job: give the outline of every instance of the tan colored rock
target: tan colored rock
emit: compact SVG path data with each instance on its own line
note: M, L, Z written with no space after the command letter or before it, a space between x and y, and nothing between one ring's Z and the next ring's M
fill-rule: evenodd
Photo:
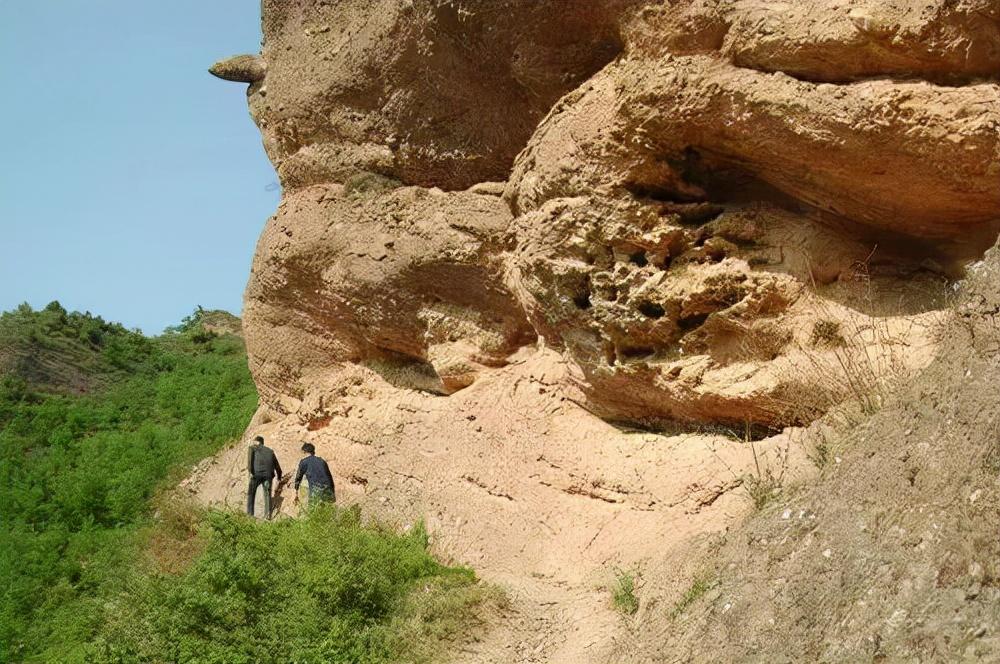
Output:
M725 202L740 173L767 183L796 200L877 233L890 233L938 242L976 237L981 252L997 229L1000 207L1000 85L978 84L958 88L878 80L842 85L804 83L782 75L742 69L708 56L667 57L630 60L613 65L557 105L519 159L509 186L515 212L530 210L551 197L625 189L639 194L684 202L702 200Z
M842 85L815 84L735 66L714 55L645 55L640 51L611 65L557 104L518 159L507 190L520 246L510 254L512 288L521 295L533 324L549 343L567 349L581 367L593 410L610 418L789 423L812 419L823 407L804 396L821 393L829 364L803 358L813 326L832 319L850 329L860 325L857 311L805 292L852 275L848 265L862 265L865 280L875 275L881 289L902 277L915 287L909 309L934 300L915 291L936 288L922 277L921 256L970 255L995 238L1000 214L1000 90L994 83L958 87L876 80ZM882 320L887 338L927 350L933 343L922 325L905 316ZM926 352L906 354L912 368L930 359ZM674 9L689 22L700 4ZM770 207L747 207L753 201L769 202ZM686 49L707 48L709 40Z
M847 2L812 0L805 2L759 2L745 0L734 2L728 15L732 24L722 46L722 52L738 66L767 71L780 71L801 79L837 82L869 77L915 77L944 82L965 82L979 77L996 80L1000 67L1000 7L992 0L937 0L930 2L913 2L909 0L851 0Z
M994 2L688 0L652 4L627 0L535 1L396 0L321 2L264 0L264 77L249 87L250 109L284 185L284 201L261 235L246 295L243 325L262 404L249 433L263 432L285 462L308 439L331 461L342 501L403 522L426 518L437 552L509 587L516 610L508 623L461 655L473 662L613 662L625 623L607 605L606 577L614 566L689 570L691 557L748 514L756 488L810 477L808 455L829 428L823 414L878 410L892 384L925 367L939 348L949 277L995 240L1000 218L1000 90L996 76L998 11ZM225 455L190 487L203 502L238 506L244 490L238 450Z
M239 82L255 83L263 80L266 74L266 65L263 59L258 55L241 55L224 59L217 62L208 69L210 73L224 80Z
M535 337L513 296L502 285L496 254L510 218L506 207L498 197L409 187L386 190L388 182L371 175L355 177L347 187L314 186L288 195L261 235L246 295L245 325L252 368L265 399L279 401L282 394L302 399L311 378L344 363L361 363L395 376L399 385L448 392L469 385L482 367L504 365L506 357Z
M718 52L737 66L761 71L781 72L808 82L844 82L870 77L917 78L943 83L966 83L978 78L996 80L1000 65L1000 7L992 0L932 0L924 3L905 0L765 0L695 0L647 6L626 32L629 50L648 53L684 55Z
M921 271L912 258L859 241L850 241L810 219L769 206L724 211L700 204L675 206L635 203L602 204L589 197L552 199L539 210L519 217L514 228L520 244L511 257L510 287L521 295L530 319L547 344L566 349L582 370L580 387L588 396L591 410L606 417L650 424L658 420L737 424L749 421L772 426L808 422L851 392L838 364L865 358L860 368L870 380L890 367L915 369L930 360L934 345L934 307L944 292L937 278ZM815 328L833 324L839 329L837 344L816 343ZM908 352L890 350L899 342ZM707 212L718 217L704 222Z
M472 2L433 0L352 0L313 3L303 0L265 0L263 7L264 58L269 68L266 89L250 96L251 108L264 136L265 146L287 190L331 180L340 180L359 168L393 176L407 183L460 190L480 181L505 179L511 163L547 109L559 97L611 60L622 48L617 22L622 8L635 0Z

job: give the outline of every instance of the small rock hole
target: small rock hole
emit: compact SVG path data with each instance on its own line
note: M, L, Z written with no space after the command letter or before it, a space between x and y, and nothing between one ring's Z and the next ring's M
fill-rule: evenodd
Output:
M694 314L680 317L677 322L679 328L683 331L687 332L701 326L707 319L710 314L708 313L703 313L701 314Z
M658 319L662 318L665 314L665 309L659 304L652 302L641 302L637 307L640 313L649 318Z
M633 360L641 358L645 358L653 356L656 352L655 348L643 346L627 346L618 348L618 356L624 360Z

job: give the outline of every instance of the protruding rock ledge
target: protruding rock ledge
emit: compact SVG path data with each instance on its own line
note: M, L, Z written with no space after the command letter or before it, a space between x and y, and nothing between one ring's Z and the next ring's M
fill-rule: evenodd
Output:
M236 82L254 83L263 80L266 74L266 64L263 58L259 55L244 54L230 57L218 61L207 70L213 75L224 80Z

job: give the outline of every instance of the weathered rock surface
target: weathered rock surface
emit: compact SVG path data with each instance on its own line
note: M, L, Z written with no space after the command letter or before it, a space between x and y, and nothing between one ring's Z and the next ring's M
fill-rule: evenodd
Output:
M473 661L617 661L618 656L648 657L655 647L610 653L620 623L605 607L595 607L594 577L612 565L672 565L747 514L749 487L808 474L806 457L845 399L865 413L879 410L890 383L930 364L952 319L949 282L995 241L1000 223L1000 8L994 0L838 1L688 0L647 5L642 0L526 1L397 0L326 2L264 0L262 59L219 65L225 74L249 82L249 105L285 189L284 201L261 235L245 299L244 330L263 404L254 425L290 456L303 438L317 442L345 487L344 498L405 519L427 516L440 551L511 585L521 614L506 634L476 649ZM213 471L222 491L205 482L192 487L203 500L239 504L238 450ZM723 656L753 655L756 641ZM609 423L656 430L636 435Z
M621 638L610 662L736 661L798 662L889 661L950 661L987 662L1000 660L1000 540L994 535L1000 514L1000 443L997 436L1000 408L992 386L1000 379L1000 327L996 318L1000 299L1000 249L993 248L985 261L974 264L942 352L928 368L886 402L884 408L853 426L822 438L826 458L819 478L774 502L757 516L698 551L690 551L687 562L649 570L647 594L684 609L673 613L647 611L633 626L632 638ZM680 600L698 579L703 592Z
M796 2L749 0L698 0L649 6L629 31L629 47L649 53L691 54L717 52L737 66L769 72L780 72L805 81L843 82L872 77L919 78L957 85L977 78L996 79L1000 66L1000 7L992 0L934 0L922 3L905 0L800 0Z
M263 1L264 58L268 68L267 84L250 95L250 104L264 136L266 148L287 189L333 180L342 181L359 168L395 177L409 184L461 190L480 181L506 179L510 164L554 101L610 61L622 49L618 21L630 0L464 2L435 0L350 0L342 2Z
M498 251L511 216L497 196L397 186L390 181L369 174L350 179L346 185L318 185L289 194L261 236L246 296L247 340L253 368L265 400L281 404L283 398L304 399L311 380L348 362L375 368L390 381L411 388L447 392L467 386L482 367L504 365L507 356L536 337L514 297L499 280Z

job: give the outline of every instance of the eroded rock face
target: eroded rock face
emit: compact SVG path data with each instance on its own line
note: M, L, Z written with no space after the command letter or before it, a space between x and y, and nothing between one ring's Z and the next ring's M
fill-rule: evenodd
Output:
M275 404L305 399L310 380L345 363L363 364L389 379L413 388L449 393L468 385L483 367L504 365L506 357L536 338L516 300L500 281L497 254L511 215L496 195L405 187L370 174L349 180L348 185L318 185L288 194L261 236L245 300L251 361L264 398Z
M622 49L618 23L624 8L634 0L536 1L349 0L340 2L315 2L304 0L265 0L263 7L264 56L269 73L266 84L251 90L250 105L264 136L266 148L287 189L328 181L342 181L360 168L396 177L410 184L460 190L482 181L506 179L512 160L555 100L609 62Z
M283 460L308 439L328 456L346 500L401 518L425 518L444 552L516 587L523 630L496 647L480 644L473 661L618 661L606 648L622 623L594 593L593 569L654 559L674 567L704 534L728 528L746 513L749 487L807 472L805 437L824 434L823 413L851 398L865 411L878 409L885 382L926 366L938 348L953 276L995 240L1000 222L1000 10L993 0L890 1L630 0L395 0L323 2L264 0L262 57L220 62L218 74L249 82L249 105L284 186L284 201L261 235L246 294L243 326L262 405L250 431L271 437ZM204 501L243 501L239 449L197 490ZM510 644L531 642L529 651L513 653Z
M948 71L958 78L988 71L995 57L996 15L971 5L940 5L916 18L911 8L817 5L815 15L788 3L684 3L642 12L633 20L627 42L634 47L556 105L517 160L507 190L520 243L512 258L515 281L533 323L548 342L563 346L579 361L595 410L608 417L751 421L786 424L815 416L822 406L807 402L828 372L817 368L813 329L833 323L858 330L857 309L864 298L907 282L909 314L934 307L928 257L944 262L975 254L996 237L1000 200L1000 90L994 82L981 81L957 87L916 80L852 80L871 74L941 75L956 43L966 44L968 58ZM929 341L906 317L880 316L886 340L926 348ZM824 292L826 284L861 281L866 284L844 308ZM890 43L872 37L871 12L897 20ZM817 61L817 45L836 40L858 57ZM807 82L779 72L784 57L793 59L802 50L796 75L842 84ZM876 340L852 333L846 345L871 351ZM934 68L923 57L935 53Z
M995 79L1000 65L1000 7L991 0L935 0L921 3L904 0L801 0L794 2L747 0L694 0L686 2L653 5L645 9L629 30L629 48L647 53L688 55L714 52L738 66L768 72L780 72L805 81L841 83L869 77L920 78L942 83L963 84L979 78Z
M284 184L287 198L261 238L247 294L247 335L254 368L266 401L286 412L308 398L310 381L346 363L362 364L400 385L451 394L537 339L567 353L579 371L569 373L595 412L608 419L783 424L808 422L847 391L827 385L829 368L852 352L882 358L887 365L918 366L930 356L942 275L993 241L1000 218L1000 89L994 80L1000 55L999 9L988 1L926 3L693 1L651 6L620 0L573 3L401 1L373 2L264 2L264 59L235 58L222 63L252 63L250 106Z

